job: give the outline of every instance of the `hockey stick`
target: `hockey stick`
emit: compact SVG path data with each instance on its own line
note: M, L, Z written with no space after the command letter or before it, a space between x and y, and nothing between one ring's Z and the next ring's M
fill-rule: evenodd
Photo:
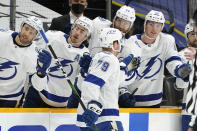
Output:
M58 58L51 45L50 45L48 40L44 32L42 31L44 30L40 30L40 33L42 37L47 45L50 51L55 59L56 62L58 66L61 70L67 81L73 91L82 107L85 112L86 108L77 91L68 77L66 72L63 70L63 66L62 65L58 59ZM95 124L94 123L93 127L95 131L99 131L98 130Z

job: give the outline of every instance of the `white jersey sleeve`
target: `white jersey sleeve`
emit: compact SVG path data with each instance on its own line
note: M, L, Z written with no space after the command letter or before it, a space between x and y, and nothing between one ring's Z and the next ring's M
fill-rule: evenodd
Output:
M166 44L168 45L164 46L168 48L165 50L167 50L166 54L164 54L166 57L166 61L165 61L167 69L168 69L171 74L175 76L174 74L176 73L174 71L177 65L179 65L183 64L183 63L180 56L179 55L177 51L174 37L170 35L164 34L163 33L160 41L167 41Z
M124 58L128 56L129 54L133 54L135 58L136 57L141 57L142 50L140 46L139 46L137 42L134 41L135 37L136 36L130 36L129 38L125 38L123 39L123 43L121 51L118 55L119 60L120 58Z
M37 62L38 52L39 48L35 45L35 42L33 42L31 46L32 47L29 47L25 55L25 59L24 64L25 62L24 66L24 70L25 68L27 73L28 72L27 76L28 74L32 75L31 80L30 80L33 86L35 87L39 87L40 88L36 88L40 90L44 89L47 83L47 79L46 75L44 78L39 77L37 74L36 65L37 67Z

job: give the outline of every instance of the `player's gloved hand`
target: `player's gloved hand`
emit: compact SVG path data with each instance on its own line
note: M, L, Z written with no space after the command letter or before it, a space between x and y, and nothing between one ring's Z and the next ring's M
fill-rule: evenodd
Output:
M81 68L80 72L83 77L85 76L85 73L87 73L89 68L89 66L91 62L92 58L88 52L85 52L81 58L80 59L79 64Z
M102 111L102 107L101 103L100 103L96 101L90 101L87 106L87 108L82 115L82 119L86 124L88 126L92 127L94 123L98 120L98 118Z
M130 108L134 107L136 101L135 100L133 96L128 90L126 87L123 87L119 88L119 99L118 103L120 108Z
M67 108L77 108L79 103L79 99L78 101L76 94L72 91L72 93L68 100ZM76 84L74 85L76 90L79 95L80 97L81 95L81 91L79 90L77 85Z
M121 70L125 70L125 72L128 76L135 70L139 67L140 63L140 58L132 56L134 55L132 54L129 55L129 56L123 59L120 63L120 68Z
M37 62L37 67L36 68L38 76L43 77L47 74L46 73L47 67L48 69L51 63L52 57L50 53L46 50L39 50L39 52Z
M189 81L189 75L191 72L192 71L191 66L189 63L189 62L186 64L184 64L176 66L175 72L175 76L178 78L180 78L184 80L184 82L187 78Z

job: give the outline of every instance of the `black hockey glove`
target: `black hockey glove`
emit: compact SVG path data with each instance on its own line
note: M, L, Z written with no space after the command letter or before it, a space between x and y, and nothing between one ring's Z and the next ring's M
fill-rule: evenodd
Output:
M130 93L126 87L122 87L120 88L119 89L119 99L118 103L120 108L131 108L135 106L135 102L136 102L134 98L133 94ZM136 92L135 90L134 94Z

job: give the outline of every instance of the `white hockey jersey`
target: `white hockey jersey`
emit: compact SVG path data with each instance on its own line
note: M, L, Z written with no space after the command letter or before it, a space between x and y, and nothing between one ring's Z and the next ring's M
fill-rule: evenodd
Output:
M96 124L105 121L119 121L119 112L118 99L119 95L118 88L121 82L124 81L125 76L124 72L120 71L120 67L119 62L116 56L115 56L109 52L100 52L95 55L93 59L87 76L82 83L81 88L81 98L87 108L87 103L92 100L94 100L99 102L103 105L102 111L96 123ZM81 127L86 127L86 124L82 121L81 116L82 115L84 111L79 103L78 110L77 121L77 125Z
M87 48L86 47L82 45L78 47L74 47L70 44L67 42L69 36L63 33L64 32L50 30L46 32L46 35L53 49L62 65L64 70L67 74L72 83L74 84L75 78L76 77L78 76L80 69L79 61L84 52L89 52ZM49 69L48 75L48 83L44 90L40 90L40 95L44 102L48 104L49 105L56 107L64 107L67 105L67 101L72 92L71 88L67 82L62 72L56 63L55 59L52 59L52 62Z
M138 88L138 90L135 94L135 98L136 102L135 106L149 106L156 105L160 103L161 103L162 98L164 70L164 66L166 63L166 66L169 71L172 75L174 75L174 71L177 65L178 65L182 64L181 60L176 49L175 41L173 37L169 35L162 33L160 33L153 44L149 45L147 45L141 41L141 35L136 35L129 39L133 39L133 43L138 45L142 50L140 67L136 70L135 81L130 85L128 87L131 92L136 88Z
M36 45L32 44L26 47L23 47L16 45L15 38L18 34L17 32L9 31L8 31L1 29L0 32L0 83L0 99L5 100L14 100L19 101L25 89L24 88L25 81L28 74L34 74L32 77L32 83L35 83L36 80L36 84L40 85L40 87L44 87L44 83L48 82L47 81L46 76L45 78L41 78L37 76L36 72L37 58L37 54L38 56Z

